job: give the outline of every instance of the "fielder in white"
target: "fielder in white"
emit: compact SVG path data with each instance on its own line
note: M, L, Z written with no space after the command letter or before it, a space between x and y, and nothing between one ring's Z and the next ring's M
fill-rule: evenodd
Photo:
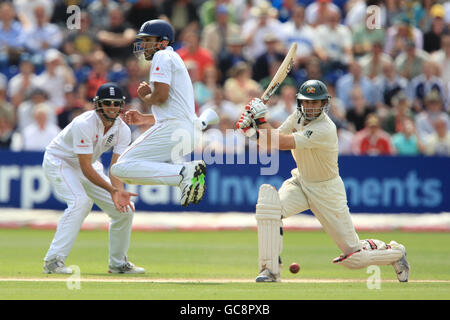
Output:
M113 153L111 163L115 163L122 152L127 148L131 141L131 133L129 128L119 117L125 99L120 88L112 83L107 83L100 86L94 99L95 110L85 112L77 117L53 139L46 149L43 161L43 167L46 175L57 195L67 203L67 207L59 221L54 238L44 259L44 273L72 274L72 270L65 266L65 261L74 243L84 219L89 214L94 203L111 217L109 228L109 273L145 273L144 269L136 266L127 260L127 254L129 246L133 217L134 206L129 197L138 195L126 191L122 182L113 176L106 176L99 158L104 152L112 148Z
M237 128L247 136L256 136L259 145L269 149L290 150L298 167L292 170L292 177L284 182L278 192L272 185L264 184L260 187L256 209L259 252L259 274L256 279L257 282L275 282L280 281L281 254L283 241L282 219L310 209L326 231L342 252L341 256L334 259L333 263L339 264L351 269L365 268L370 265L392 265L400 282L408 281L410 267L406 259L406 248L393 240L388 244L382 241L373 239L360 240L354 228L347 203L345 188L338 169L338 139L335 125L326 113L330 98L326 85L319 80L310 80L302 84L297 95L298 110L289 116L279 128L275 129L264 120L267 108L260 99L254 99L246 106L246 110L237 124Z
M191 203L196 204L200 202L205 191L205 182L206 166L204 161L183 162L183 157L194 150L194 135L202 130L201 122L195 113L194 94L192 83L184 62L170 45L174 40L174 32L172 27L167 21L157 19L145 22L138 33L134 53L140 57L143 53L145 60L152 61L149 84L143 81L138 89L138 94L144 103L152 106L152 114L143 114L136 110L131 110L126 113L126 123L137 125L147 123L153 125L145 132L121 155L116 164L112 166L111 172L122 181L128 184L151 185L162 185L179 186L182 192L181 203L184 207Z

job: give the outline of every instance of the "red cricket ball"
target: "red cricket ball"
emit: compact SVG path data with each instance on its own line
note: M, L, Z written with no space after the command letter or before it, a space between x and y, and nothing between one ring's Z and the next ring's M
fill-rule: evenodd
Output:
M300 269L300 268L299 264L294 262L294 263L291 264L289 268L290 272L296 274L294 273L298 273Z

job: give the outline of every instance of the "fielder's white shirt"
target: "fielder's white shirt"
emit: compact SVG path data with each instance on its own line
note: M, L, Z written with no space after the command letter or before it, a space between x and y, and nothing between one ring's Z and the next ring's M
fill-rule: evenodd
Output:
M104 135L104 124L95 110L90 110L78 116L58 134L46 148L46 153L56 157L65 161L74 167L79 168L78 154L92 154L92 163L99 159L100 155L113 147L113 153L120 154L128 147L131 141L131 130L122 119L117 118L112 127Z
M157 123L169 119L188 120L192 122L197 118L195 111L194 92L191 79L184 63L180 56L174 51L172 47L168 46L165 50L160 50L156 52L152 60L149 82L152 90L154 90L154 82L166 83L170 86L168 99L163 105L152 105L152 112Z
M321 182L331 180L339 175L338 162L338 140L336 127L332 120L324 112L316 119L304 126L304 118L298 123L298 114L294 111L279 128L280 133L287 134L293 134L297 148L291 150L292 154L297 165L297 169L292 170L292 175L298 177L307 182Z

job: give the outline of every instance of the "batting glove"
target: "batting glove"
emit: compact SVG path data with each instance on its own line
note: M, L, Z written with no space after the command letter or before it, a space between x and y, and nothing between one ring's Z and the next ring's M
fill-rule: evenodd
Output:
M268 110L267 106L263 103L261 99L257 98L254 98L247 104L245 108L251 113L257 125L259 125L266 122L265 117L266 114Z
M255 121L252 117L252 114L248 111L244 111L246 112L243 112L239 120L236 124L236 128L239 131L244 135L250 138L254 138L255 135L258 135L257 128Z

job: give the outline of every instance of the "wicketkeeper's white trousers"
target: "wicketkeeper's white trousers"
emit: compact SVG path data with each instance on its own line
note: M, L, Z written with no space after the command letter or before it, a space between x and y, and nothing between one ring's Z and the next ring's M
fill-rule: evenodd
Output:
M182 120L166 120L155 124L135 140L122 154L116 163L112 166L111 171L116 177L125 183L129 184L146 185L165 185L178 186L182 178L180 172L183 167L183 157L193 151L195 142L195 133L201 132L199 128L189 121L183 121Z
M55 235L48 251L44 259L46 262L59 255L64 261L72 248L79 231L84 220L91 210L94 203L101 209L108 214L111 219L109 226L109 265L113 267L117 267L121 265L126 261L126 257L129 246L133 216L133 212L123 213L119 212L115 207L109 192L91 182L85 177L80 168L75 168L71 166L63 160L50 155L46 153L44 156L43 165L44 171L47 177L55 191L56 195L67 203L67 208L64 212L58 223ZM94 168L106 181L110 181L103 171L103 165L99 162L95 162Z

